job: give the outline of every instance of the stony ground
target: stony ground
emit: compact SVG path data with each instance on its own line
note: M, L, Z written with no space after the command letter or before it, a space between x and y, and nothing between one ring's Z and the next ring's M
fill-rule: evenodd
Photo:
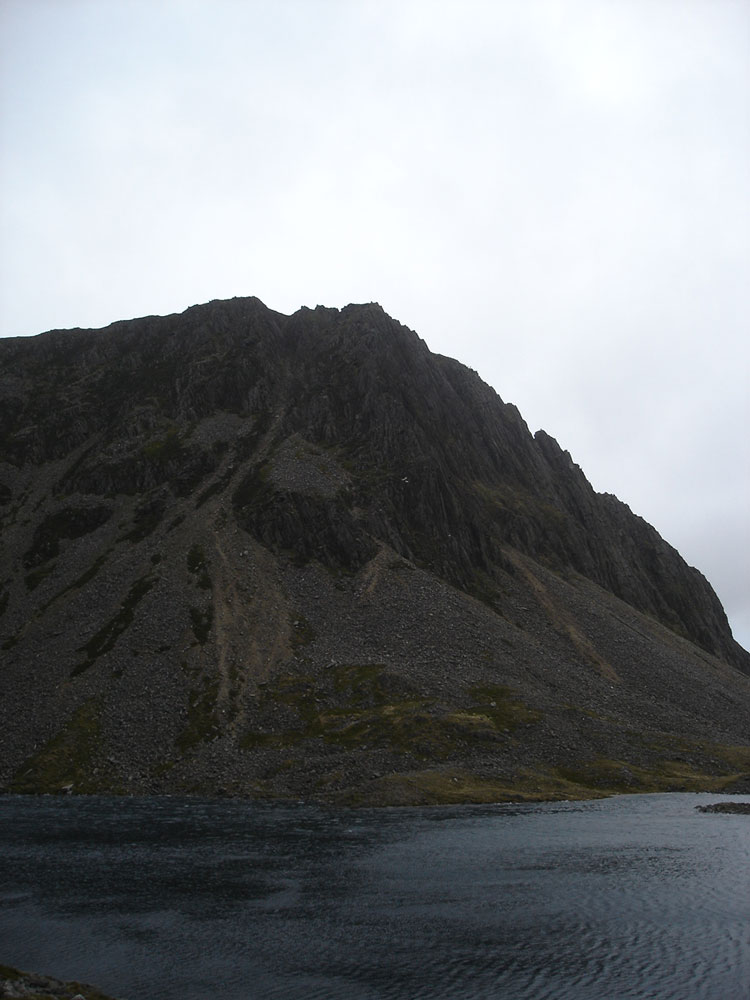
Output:
M115 1000L91 985L76 982L64 982L53 977L20 971L10 966L0 965L0 998L24 998L24 1000L40 1000L40 998L57 998L57 1000Z

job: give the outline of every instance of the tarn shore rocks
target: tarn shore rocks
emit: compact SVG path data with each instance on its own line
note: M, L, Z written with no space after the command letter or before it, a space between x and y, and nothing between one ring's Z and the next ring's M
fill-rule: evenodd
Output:
M49 976L20 971L10 966L0 965L0 998L26 998L26 1000L41 1000L41 998L56 998L56 1000L115 1000L92 986L76 982L65 982Z

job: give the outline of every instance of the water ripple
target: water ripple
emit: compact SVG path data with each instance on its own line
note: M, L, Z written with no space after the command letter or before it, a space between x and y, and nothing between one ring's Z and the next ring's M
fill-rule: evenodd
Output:
M128 1000L198 1000L218 994L225 1000L496 1000L743 1000L750 977L750 825L746 818L695 814L696 796L680 794L539 807L343 812L302 807L166 800L50 800L4 797L0 802L0 960L65 977L92 981Z

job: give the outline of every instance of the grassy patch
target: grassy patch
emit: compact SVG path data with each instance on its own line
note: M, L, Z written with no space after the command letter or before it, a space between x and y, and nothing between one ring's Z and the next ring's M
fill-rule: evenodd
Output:
M191 625L195 637L199 644L203 645L207 642L213 622L213 605L209 604L204 610L191 606L189 610Z
M94 792L98 786L92 774L92 760L100 744L101 735L98 711L95 703L92 699L77 709L62 729L19 768L11 782L11 790L20 793L58 793L71 787L75 792Z
M463 767L435 762L435 766L424 769L386 775L356 788L345 790L336 797L340 803L358 806L379 805L432 805L457 803L520 802L593 799L617 794L680 791L724 792L750 772L750 746L703 746L712 753L713 772L704 766L670 758L657 760L648 765L636 765L624 760L601 758L562 767L523 768L504 776L473 772Z
M191 547L187 554L186 560L188 570L196 579L197 585L203 589L211 589L212 585L211 579L208 569L207 561L205 553L203 549L199 544L195 543Z
M686 766L668 760L650 768L640 768L618 760L599 759L576 767L523 769L514 775L501 777L475 773L461 767L440 767L384 776L357 788L345 792L337 798L343 804L359 806L382 805L433 805L471 803L577 800L606 797L613 794L676 791L723 791L738 775L708 776Z
M151 441L143 447L143 455L152 462L165 462L180 459L184 451L184 447L181 441L179 431L176 426L170 426L164 436Z
M177 749L183 753L200 743L208 741L218 734L220 727L216 712L216 704L218 693L218 680L210 680L205 678L201 686L190 690L188 704L188 719L186 727L179 735L176 740Z
M528 708L507 689L494 687L472 689L475 704L461 710L450 710L423 696L380 664L350 664L337 666L321 679L286 674L262 689L259 708L261 724L243 738L244 747L288 747L307 739L319 739L347 750L380 748L406 755L420 761L459 758L470 748L486 749L488 745L502 743L521 725L530 725L541 716Z
M297 651L313 642L317 636L316 631L307 619L302 615L290 615L290 643L293 651Z
M569 783L584 789L591 789L606 794L681 791L720 791L741 777L749 764L750 748L726 748L731 759L733 749L739 752L734 764L727 761L723 768L711 771L699 762L692 763L677 759L663 758L647 765L635 765L625 761L600 758L585 763L555 768L553 773ZM742 770L735 765L741 761L745 764Z
M729 767L740 772L750 772L750 746L734 746L728 745L706 744L705 751L717 758L724 764Z
M564 799L570 797L561 789L539 788L539 781L522 778L518 780L477 774L462 768L437 768L383 776L365 786L344 794L341 798L342 803L357 806L442 805L517 802L532 802L553 799Z
M353 664L338 666L332 673L333 687L337 694L344 697L352 706L363 707L388 704L388 689L385 685L386 672L384 666L380 664Z
M356 713L353 717L349 714L333 713L321 717L325 740L346 749L360 749L381 748L409 755L418 760L439 759L449 756L456 750L457 736L450 721L433 712L429 705L416 701L398 703Z
M470 692L477 703L476 707L467 711L488 719L497 730L512 732L521 726L530 725L542 719L541 713L526 706L511 689L503 686L474 686Z

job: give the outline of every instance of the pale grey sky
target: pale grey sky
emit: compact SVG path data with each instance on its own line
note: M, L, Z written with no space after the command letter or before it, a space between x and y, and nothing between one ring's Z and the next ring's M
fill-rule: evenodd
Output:
M750 646L750 295L750 5L743 0L0 0L0 336L31 335L50 328L101 326L121 318L172 312L215 298L255 294L275 310L375 300L426 340L431 349L465 362L519 408L533 431L542 426L569 450L597 490L615 493L657 528L716 588L742 645Z

